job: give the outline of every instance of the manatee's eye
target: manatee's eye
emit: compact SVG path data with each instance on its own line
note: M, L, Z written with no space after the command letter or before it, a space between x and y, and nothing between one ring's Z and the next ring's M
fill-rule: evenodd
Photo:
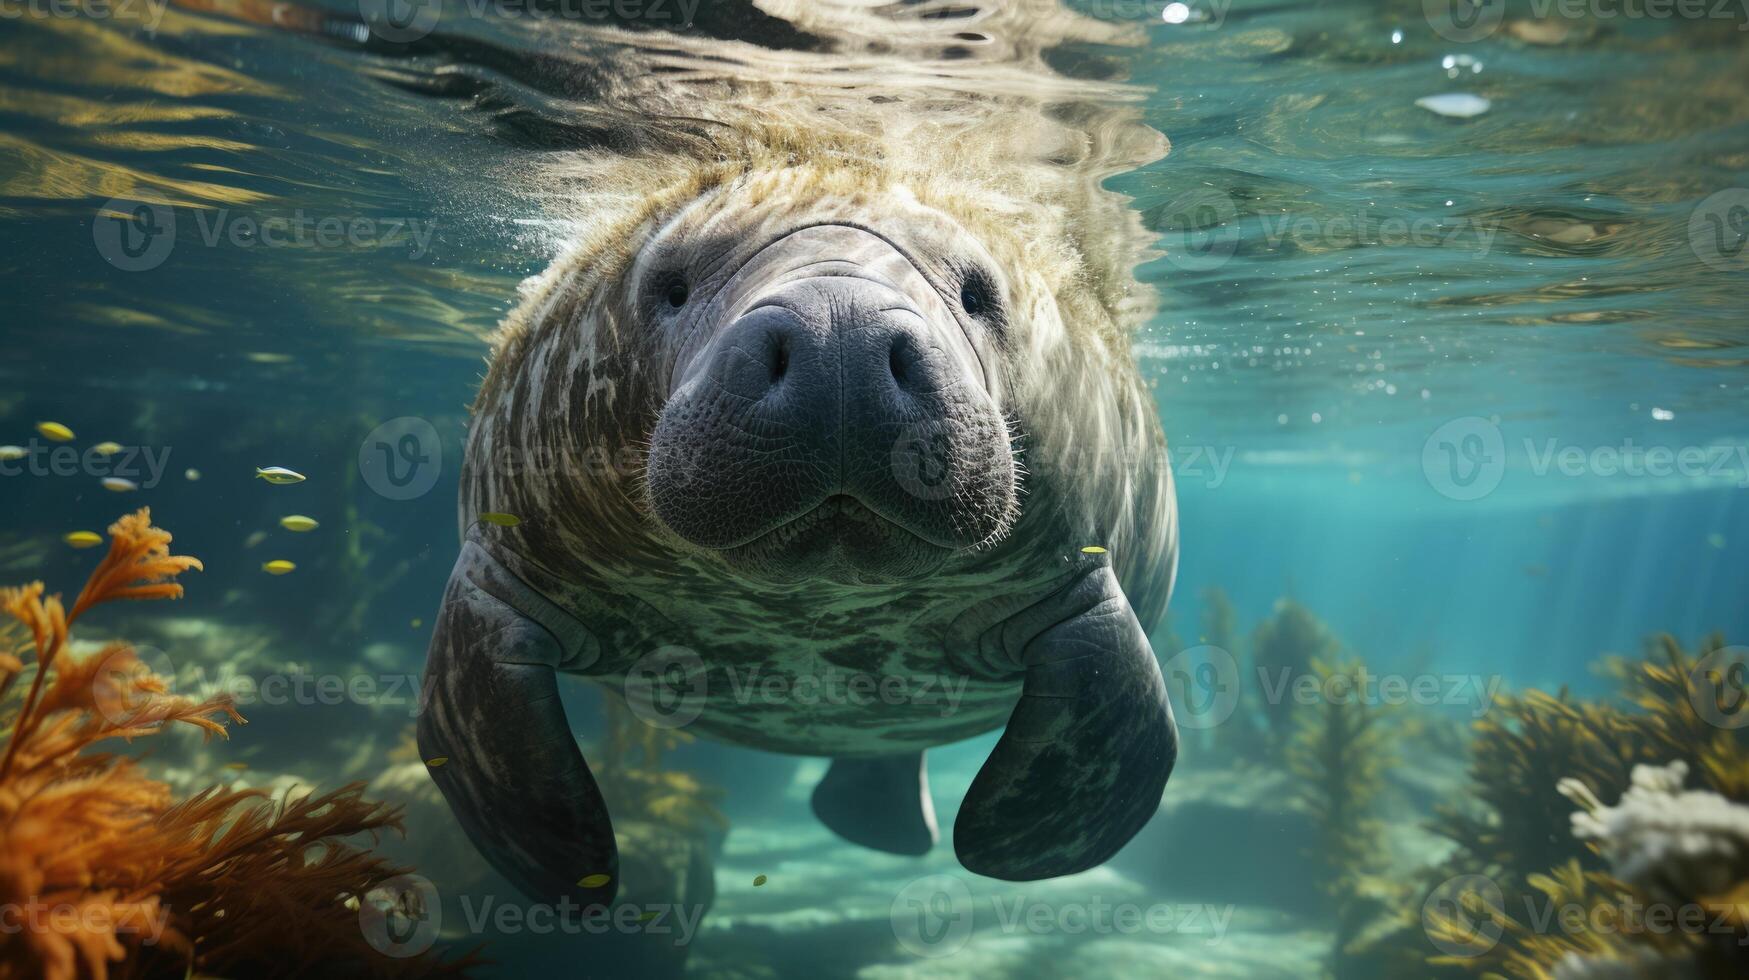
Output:
M689 295L688 287L684 281L675 278L667 287L665 297L670 307L678 308L684 305Z
M960 302L963 309L968 315L975 317L985 317L996 313L995 293L994 286L987 274L975 269L966 272L962 278L960 290Z

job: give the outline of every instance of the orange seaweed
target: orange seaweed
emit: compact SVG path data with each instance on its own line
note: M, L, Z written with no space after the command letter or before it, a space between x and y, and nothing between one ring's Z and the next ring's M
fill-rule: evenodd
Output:
M70 626L91 607L121 599L174 599L183 593L174 577L201 564L194 558L169 554L170 534L152 526L144 508L110 526L111 546L69 609L39 582L0 590L0 609L11 619L0 630L0 714L5 739L0 778L0 979L101 980L141 977L334 975L395 977L463 974L473 959L444 963L429 954L398 959L383 956L367 945L355 909L372 887L405 872L346 839L401 826L399 809L362 799L360 786L275 802L261 791L211 787L177 802L167 784L149 777L134 759L92 749L98 742L152 735L180 723L226 738L226 721L244 722L226 696L198 700L169 692L167 680L147 670L124 642L75 660L67 650ZM26 671L34 673L23 699L10 695Z

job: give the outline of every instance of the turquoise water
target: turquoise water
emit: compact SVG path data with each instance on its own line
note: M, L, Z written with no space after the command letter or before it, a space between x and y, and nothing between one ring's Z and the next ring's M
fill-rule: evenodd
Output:
M433 882L445 908L439 949L483 946L493 975L789 977L1182 975L1297 978L1326 968L1333 929L1305 883L1287 770L1192 723L1162 814L1110 865L1067 879L1016 887L961 872L945 842L922 860L877 855L838 840L812 820L807 795L824 765L695 741L660 762L718 789L727 830L696 835L715 883L681 900L702 914L683 944L556 934L475 918L482 901L526 905L474 855L403 741L434 611L456 551L455 495L467 414L494 326L567 236L538 163L603 136L574 121L591 90L581 52L607 20L509 9L447 16L432 35L401 45L354 30L354 8L142 5L122 16L10 15L0 21L1 444L30 444L38 420L64 422L82 449L105 438L149 448L125 493L109 493L88 466L0 477L0 582L42 578L71 592L93 559L60 539L141 504L206 566L178 606L106 612L99 626L160 649L185 685L234 674L370 676L398 686L370 697L246 707L251 724L221 749L190 744L159 750L167 780L191 790L236 757L260 786L368 781L373 793L409 807L407 838L384 844ZM1153 635L1186 722L1205 708L1204 678L1215 589L1230 599L1241 638L1289 596L1378 671L1600 693L1613 688L1591 668L1603 653L1635 653L1650 635L1749 637L1749 291L1749 39L1742 10L1699 19L1550 14L1508 3L1496 29L1472 41L1442 36L1419 2L1191 5L1184 23L1165 24L1158 3L1086 8L1138 44L1046 43L1045 62L1071 76L1124 79L1121 97L1173 143L1169 156L1112 178L1164 251L1139 269L1160 307L1136 339L1137 364L1156 392L1177 475L1183 552L1169 622ZM1461 794L1462 744L1442 755L1420 746L1393 779L1380 851L1396 869L1436 861L1444 845L1417 820L1420 804ZM358 465L381 423L423 418L437 435L427 490L384 495ZM707 1L689 37L803 48L831 35ZM920 944L905 911L917 880L939 874L964 887L971 931ZM173 204L169 251L136 254L105 238L112 198ZM932 790L945 828L995 735L931 752ZM600 694L580 680L565 689L580 738L599 740ZM1165 910L1135 929L1076 927L1101 904ZM1485 98L1479 115L1444 115L1416 102L1445 94ZM1477 701L1462 693L1409 711L1467 722ZM292 466L308 483L266 489L254 469ZM320 521L318 533L288 534L276 522L291 511ZM630 23L631 45L662 45L661 24ZM298 565L284 578L259 571L275 558ZM1242 818L1172 809L1217 804ZM911 17L900 3L869 16Z

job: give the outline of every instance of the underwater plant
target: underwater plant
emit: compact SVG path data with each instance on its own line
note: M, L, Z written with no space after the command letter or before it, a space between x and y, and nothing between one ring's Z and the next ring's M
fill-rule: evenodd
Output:
M635 715L619 696L608 694L604 696L604 735L598 757L603 761L598 778L599 788L616 812L627 813L632 819L658 824L682 833L696 834L725 831L729 824L717 805L724 793L718 789L706 786L692 774L662 767L661 757L694 737L675 728L665 728L645 723Z
M1606 861L1605 871L1585 871L1576 860L1527 880L1538 895L1518 916L1473 894L1462 896L1463 915L1430 915L1429 937L1467 954L1435 957L1430 963L1462 966L1485 977L1511 977L1532 980L1589 980L1593 978L1681 978L1721 980L1749 976L1749 807L1708 790L1685 790L1688 766L1676 761L1667 766L1636 765L1630 785L1615 806L1606 806L1579 781L1564 781L1562 791L1580 809L1571 815L1572 833Z
M1749 703L1717 700L1707 666L1724 646L1722 636L1708 637L1692 657L1670 635L1661 635L1642 659L1611 658L1603 668L1622 684L1622 703L1592 702L1533 690L1497 701L1496 715L1475 723L1469 794L1479 806L1444 809L1432 827L1458 845L1440 871L1485 876L1497 893L1456 895L1463 914L1431 913L1425 923L1428 938L1454 952L1428 958L1428 966L1493 977L1570 980L1598 977L1740 977L1749 974L1749 731ZM1656 928L1632 917L1652 907L1700 915L1701 928ZM1684 789L1691 772L1703 786ZM1552 913L1578 917L1578 927ZM1710 698L1715 717L1701 713Z
M1256 678L1273 688L1286 689L1277 683L1312 674L1314 661L1331 659L1339 654L1342 645L1324 623L1301 603L1285 597L1277 600L1270 617L1259 624L1253 632L1250 647L1250 658ZM1272 745L1278 750L1285 750L1294 732L1293 706L1283 699L1257 698L1263 723Z
M1309 667L1325 695L1314 705L1297 707L1286 763L1299 782L1298 800L1313 819L1312 842L1307 854L1320 876L1319 887L1329 899L1336 932L1331 959L1335 964L1371 910L1363 899L1379 890L1381 824L1375 810L1393 754L1380 708L1361 697L1366 667L1358 658L1335 660L1313 658Z
M145 508L110 526L110 548L70 607L38 583L0 590L0 609L11 619L0 632L0 714L6 738L0 761L0 905L10 916L0 934L0 978L184 977L199 974L245 977L461 975L472 958L446 963L429 954L395 960L375 953L360 930L357 905L373 887L403 872L346 839L401 826L398 810L362 799L359 785L275 802L262 791L210 787L180 801L132 757L96 750L99 743L153 736L179 723L224 738L226 721L243 721L226 696L198 700L173 693L126 643L110 643L91 656L75 658L69 650L70 628L83 613L100 604L125 599L175 599L183 594L175 576L201 563L169 553L170 534L152 526Z

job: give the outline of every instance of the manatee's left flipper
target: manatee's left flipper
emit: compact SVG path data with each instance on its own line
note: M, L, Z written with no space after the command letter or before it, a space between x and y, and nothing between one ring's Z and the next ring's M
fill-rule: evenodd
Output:
M597 657L600 649L579 625L508 571L473 540L465 544L449 579L429 649L416 740L432 776L479 852L532 900L585 910L610 904L618 884L618 853L608 811L568 724L557 690L555 670L580 670Z
M812 808L821 822L840 836L858 845L885 852L912 856L926 854L939 838L922 752L899 755L835 759L812 794Z
M1010 656L1025 670L1023 693L1000 740L969 789L955 822L954 845L962 865L976 873L1007 880L1033 880L1075 873L1100 864L1122 847L1154 815L1177 755L1177 735L1163 680L1146 636L1109 566L1103 562L1065 589L1012 618L1001 627Z

